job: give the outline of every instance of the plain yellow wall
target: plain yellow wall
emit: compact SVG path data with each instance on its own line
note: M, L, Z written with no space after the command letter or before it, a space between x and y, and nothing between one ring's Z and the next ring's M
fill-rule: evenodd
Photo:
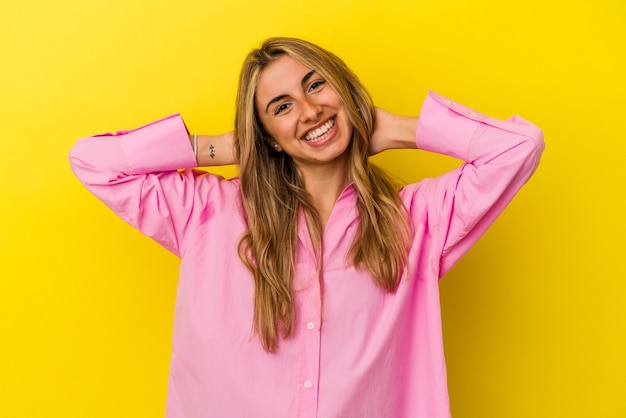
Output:
M238 71L244 55L266 37L276 35L302 36L336 52L359 74L379 105L397 113L417 114L427 87L493 116L522 115L545 130L547 149L538 172L500 219L442 283L443 314L452 408L456 418L565 417L626 417L626 320L625 218L626 3L621 0L572 1L434 0L321 0L311 3L291 1L3 0L0 9L0 160L5 178L0 184L0 417L163 417L178 260L119 220L79 185L70 172L66 155L76 138L110 130L131 128L173 112L181 112L192 130L214 134L231 128ZM453 168L458 162L420 152L392 152L377 158L379 163L409 182Z

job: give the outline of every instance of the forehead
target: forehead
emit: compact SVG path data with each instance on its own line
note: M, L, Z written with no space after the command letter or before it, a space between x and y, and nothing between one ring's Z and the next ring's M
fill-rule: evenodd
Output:
M255 96L258 104L265 103L278 95L289 94L294 89L301 89L302 78L312 70L298 61L287 55L283 55L271 63L260 72L256 88Z

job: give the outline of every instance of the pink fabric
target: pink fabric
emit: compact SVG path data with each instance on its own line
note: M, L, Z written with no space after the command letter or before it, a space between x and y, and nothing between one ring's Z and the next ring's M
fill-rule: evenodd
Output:
M176 307L167 406L168 418L225 417L259 418L276 417L412 417L434 418L450 416L440 315L438 281L486 230L535 170L544 146L540 129L517 117L505 121L489 118L431 92L423 104L415 140L421 149L447 154L465 160L461 167L439 177L407 186L400 192L417 230L410 250L408 271L395 295L379 289L368 275L344 263L358 223L353 186L347 187L337 201L324 232L324 270L317 272L305 222L300 222L295 283L296 325L293 336L280 342L277 353L268 355L252 332L254 281L237 256L236 246L246 226L237 179L229 180L200 171L177 169L197 166L183 121L177 114L136 130L80 139L69 155L73 170L84 185L122 218L182 258Z

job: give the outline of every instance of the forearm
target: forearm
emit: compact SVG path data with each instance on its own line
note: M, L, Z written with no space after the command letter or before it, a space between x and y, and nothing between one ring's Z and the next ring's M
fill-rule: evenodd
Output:
M518 117L504 120L489 117L431 91L422 106L416 134L416 144L420 149L450 156L478 165L489 163L502 164L504 160L518 154L521 149L543 149L543 135L540 129ZM486 131L494 134L485 135Z
M417 148L415 138L418 122L418 117L414 117L397 115L393 115L394 120L391 129L387 143L386 149L413 149Z
M197 161L199 166L219 166L236 164L236 160L234 154L234 132L230 132L220 135L197 135ZM188 137L193 148L194 146L194 135Z
M370 155L374 155L383 151L391 149L416 149L415 135L418 123L418 117L403 116L390 113L380 108L377 108L376 119L376 127L370 139L369 147Z

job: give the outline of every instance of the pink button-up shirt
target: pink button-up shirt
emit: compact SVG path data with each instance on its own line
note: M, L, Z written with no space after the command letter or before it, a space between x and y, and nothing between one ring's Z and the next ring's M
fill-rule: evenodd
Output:
M415 139L419 148L460 158L466 162L447 174L404 187L399 193L414 222L415 234L409 253L407 271L396 293L388 293L375 285L369 274L346 264L346 256L359 224L354 187L348 186L338 198L323 235L323 270L317 270L305 221L300 223L295 282L296 325L292 336L279 342L277 353L266 353L252 331L254 283L251 275L237 256L237 244L246 227L238 179L229 180L200 171L177 169L197 167L183 120L176 115L133 130L80 139L69 154L73 170L84 185L123 219L182 258L176 305L167 404L167 418L216 417L220 418L317 417L435 418L450 417L440 315L438 281L486 230L535 170L544 146L540 129L522 119L497 120L480 114L431 92L423 104Z

